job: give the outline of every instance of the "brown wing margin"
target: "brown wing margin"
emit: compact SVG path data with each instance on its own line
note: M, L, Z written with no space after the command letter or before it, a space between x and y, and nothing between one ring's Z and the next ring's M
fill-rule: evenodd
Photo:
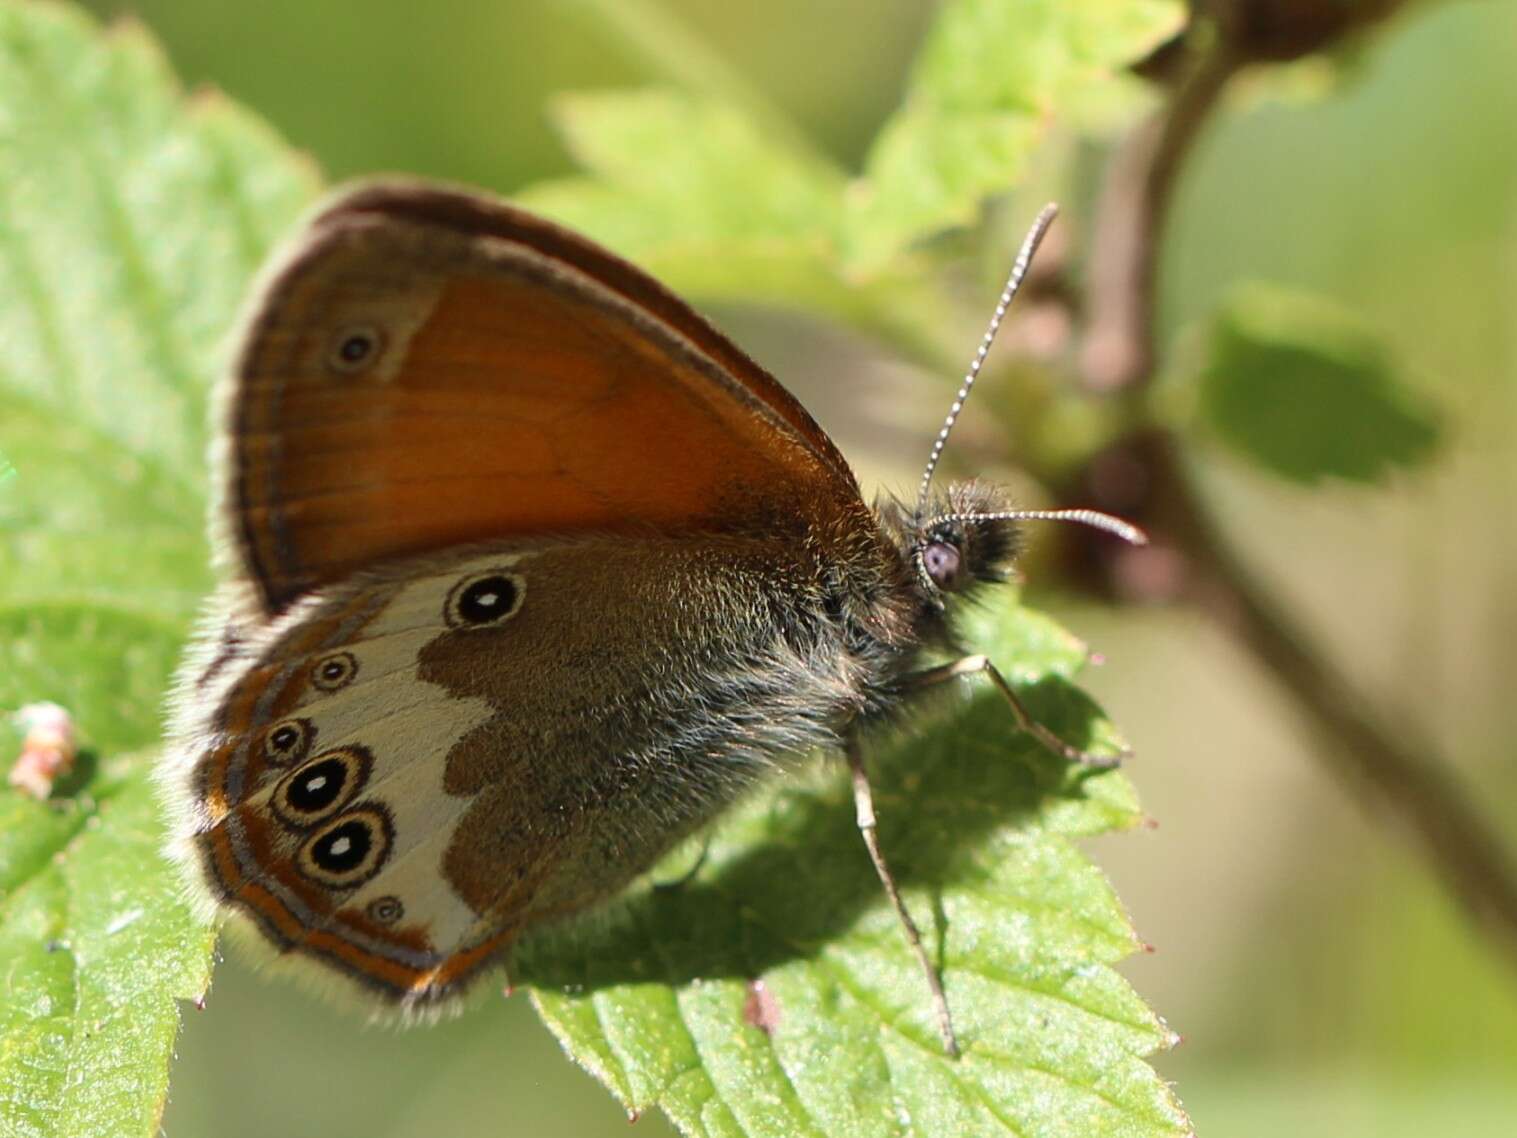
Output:
M577 268L676 330L727 370L746 388L796 430L825 464L850 484L855 480L845 458L799 400L750 357L669 289L629 262L572 231L502 201L432 183L401 179L387 179L355 184L314 217L313 225L350 215L371 213L450 229L464 236L488 235L520 243Z

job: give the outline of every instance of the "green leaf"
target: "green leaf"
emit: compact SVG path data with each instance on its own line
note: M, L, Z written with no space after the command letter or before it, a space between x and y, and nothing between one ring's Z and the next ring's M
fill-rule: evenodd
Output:
M841 170L762 129L757 122L725 101L671 90L570 95L555 102L554 118L586 176L535 185L518 196L519 203L597 239L685 293L709 300L739 300L791 307L878 332L921 358L934 358L936 348L923 329L951 327L951 319L920 266L906 259L866 281L851 278L842 270L840 246L847 181Z
M0 606L0 707L15 708L41 699L61 704L73 714L89 744L108 751L152 744L161 735L160 708L184 639L184 623L152 613L97 602L62 600Z
M1435 415L1400 378L1382 342L1359 321L1324 299L1254 284L1240 289L1216 317L1200 382L1201 409L1206 422L1231 447L1260 466L1294 482L1313 483L1330 476L1368 483L1384 477L1392 468L1413 466L1430 455L1440 435Z
M749 118L725 103L667 90L566 96L554 102L554 117L571 151L588 175L532 187L518 197L522 204L592 236L680 288L708 297L733 296L804 303L825 292L843 295L831 266L836 261L843 179L841 172L768 138Z
M646 889L593 929L542 935L518 953L515 979L530 984L541 1014L569 1052L635 1112L658 1104L687 1135L1149 1135L1188 1135L1190 1124L1168 1088L1144 1060L1175 1040L1112 967L1139 945L1108 883L1074 846L1071 839L1133 825L1140 815L1126 776L1072 769L1017 732L1004 702L982 690L958 715L928 717L897 741L877 740L870 758L883 845L942 972L966 1054L955 1063L942 1053L922 978L866 856L842 771L780 783L719 824L696 876L673 890ZM1012 606L977 620L969 639L998 658L1042 721L1080 745L1116 745L1112 728L1068 680L1084 659L1084 647L1047 619ZM653 876L679 877L687 850Z
M205 990L213 936L181 899L179 875L165 863L146 757L118 754L158 739L163 694L190 620L208 584L204 515L206 398L224 340L253 270L314 190L314 177L266 128L216 96L184 97L154 44L132 24L107 33L67 6L6 0L0 4L0 447L8 464L0 486L0 709L50 699L72 711L87 748L78 770L43 804L0 787L0 956L8 965L0 1002L0 1133L24 1135L157 1134L180 1000ZM6 764L20 741L9 730L0 732Z
M902 106L883 127L867 158L862 182L854 188L847 238L849 264L863 274L899 255L904 247L932 233L972 222L984 198L1007 190L1021 180L1032 152L1055 120L1090 126L1110 121L1134 105L1137 85L1121 71L1177 32L1185 18L1184 6L1171 0L1141 0L1118 4L1097 0L952 0L943 7L916 62Z
M816 152L711 52L691 45L672 52L662 45L699 43L663 7L640 0L629 14L606 0L587 0L588 5L681 90L599 93L560 100L555 120L586 175L528 188L521 202L604 242L689 294L705 299L778 304L844 322L878 335L935 370L958 356L942 340L957 325L940 283L912 247L932 234L974 221L981 201L1014 187L1035 147L1056 119L1088 128L1132 111L1137 84L1118 72L1176 31L1185 15L1177 0L1143 0L1125 5L1037 0L954 0L944 6L917 63L902 108L885 126L860 177L853 178Z
M835 167L766 136L750 118L724 103L668 90L564 96L555 103L554 116L575 159L594 175L602 193L616 195L618 217L628 229L616 235L618 245L634 251L683 241L700 247L763 236L767 241L825 245L834 240L839 226L844 176Z
M0 794L0 959L6 960L6 981L0 1003L0 1130L9 1135L157 1135L167 1079L167 1064L180 1018L177 1000L197 998L206 988L214 933L188 911L175 875L165 872L160 852L163 837L145 762L134 759L112 760L90 780L88 791L68 800L39 803L12 793Z

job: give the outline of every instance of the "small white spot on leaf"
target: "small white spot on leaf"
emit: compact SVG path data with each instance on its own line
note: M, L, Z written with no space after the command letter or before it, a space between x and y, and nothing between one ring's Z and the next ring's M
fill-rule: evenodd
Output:
M133 909L117 916L110 921L105 930L108 935L115 935L140 920L143 915L143 909Z

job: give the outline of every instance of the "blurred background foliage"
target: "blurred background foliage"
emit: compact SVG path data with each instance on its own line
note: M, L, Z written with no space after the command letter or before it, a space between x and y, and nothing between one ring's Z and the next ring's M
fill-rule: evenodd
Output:
M1186 441L1186 462L1237 554L1374 706L1449 761L1491 824L1517 842L1517 707L1509 696L1517 664L1517 446L1517 147L1517 5L1454 2L1411 6L1348 50L1238 77L1184 165L1161 249L1155 402ZM1093 599L1077 555L1061 579L1049 534L1028 570L1036 596L1110 659L1088 682L1139 749L1134 774L1158 831L1098 841L1095 851L1156 951L1125 970L1188 1041L1162 1060L1202 1134L1506 1135L1517 1112L1517 993L1510 948L1482 938L1407 841L1328 772L1328 744L1222 621L1162 600L1176 564L1139 565L1134 591L1150 603L1112 606ZM433 175L515 192L576 171L547 114L556 94L661 82L660 43L590 3L225 3L220 0L140 0L91 4L104 16L135 15L151 28L186 81L220 88L268 119L332 179L389 169ZM306 1132L400 1136L439 1133L621 1134L626 1125L605 1093L567 1064L523 1002L491 1002L467 1017L423 1032L360 1031L354 1019L247 973L235 951L220 968L207 1010L187 1015L165 1128L169 1136L269 1134L300 1110ZM1024 223L1044 195L1065 198L1064 236L1077 262L1086 252L1108 148L1061 134L1046 141L1026 188L941 252L963 268L950 312L936 313L916 362L950 352L953 368L920 369L880 342L771 307L722 304L717 318L804 399L871 481L908 488ZM666 0L665 10L822 153L853 170L896 100L934 6L915 0L715 5ZM1099 450L1109 412L1091 399L1052 392L1053 375L1005 352L957 438L952 467L1015 479L1020 464L1056 477ZM1356 430L1367 400L1306 406L1279 387L1250 409L1216 364L1272 357L1232 350L1249 337L1287 355L1306 337L1315 362L1375 391L1389 371L1406 386L1376 405L1399 462L1373 485L1310 476L1312 429ZM1026 320L1010 346L1034 349L1060 325ZM1258 434L1259 415L1285 410L1280 427ZM1315 295L1302 317L1288 290Z

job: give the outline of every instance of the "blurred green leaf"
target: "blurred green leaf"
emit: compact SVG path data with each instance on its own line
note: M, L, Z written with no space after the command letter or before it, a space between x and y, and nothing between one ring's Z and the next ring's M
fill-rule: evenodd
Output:
M867 281L849 279L842 271L840 249L846 180L838 168L765 132L753 119L723 101L677 90L570 95L557 101L553 114L573 155L589 175L536 185L517 196L521 204L596 238L682 291L709 300L743 300L791 307L878 332L918 358L932 358L936 349L927 330L952 325L925 272L907 259Z
M1369 483L1394 468L1414 465L1429 456L1440 434L1434 414L1400 379L1383 343L1351 315L1321 298L1254 284L1238 290L1216 318L1201 379L1201 408L1206 422L1229 445L1255 463L1289 480L1310 484L1330 476Z
M206 399L223 339L253 270L314 189L313 174L261 125L216 96L183 97L154 44L130 23L107 34L67 6L7 0L0 10L0 447L15 469L0 484L0 709L48 699L69 708L89 749L64 797L41 803L0 788L0 957L8 962L0 1018L0 1131L17 1135L157 1134L180 999L199 995L208 981L212 933L181 898L178 875L164 862L147 758L116 755L159 737L161 700L194 610L208 583L203 514ZM7 763L16 739L6 731Z
M1183 1135L1191 1131L1183 1110L1144 1058L1175 1040L1112 967L1139 945L1110 886L1071 840L1135 824L1140 814L1125 776L1072 769L1017 733L1005 704L982 689L959 715L936 719L900 742L877 741L870 754L884 847L942 973L965 1053L957 1062L943 1055L922 977L879 886L856 828L851 797L843 778L786 781L719 824L698 874L674 890L647 890L590 931L545 934L518 952L514 978L530 984L543 1016L570 1054L611 1088L632 1112L657 1104L689 1135L993 1134L1022 1135ZM1047 619L1011 605L976 620L968 640L1001 660L1043 722L1083 745L1115 746L1111 726L1069 680L1085 658L1084 647ZM677 878L688 850L660 872Z
M667 90L565 96L555 103L555 118L575 159L596 177L600 194L615 194L619 218L632 229L615 235L633 249L683 242L702 246L761 237L772 243L830 244L837 238L844 178L837 168L766 136L750 118L725 103Z
M1017 184L1035 147L1056 120L1085 126L1108 122L1134 105L1140 89L1122 70L1176 33L1185 19L1185 6L1172 0L1141 0L1116 5L1100 0L954 0L944 5L916 62L902 106L883 127L868 156L862 181L854 187L847 239L849 264L864 273L896 256L907 245L933 233L972 222L982 200Z
M1118 73L1182 26L1185 8L1175 0L1146 0L1118 6L1087 0L1055 5L1043 0L953 0L944 7L915 66L903 105L884 127L857 179L806 146L708 52L699 53L698 67L664 67L681 90L599 93L560 100L555 121L586 175L532 187L520 195L522 203L594 236L690 293L709 299L738 299L796 307L882 334L903 350L937 366L943 360L935 331L951 325L937 283L911 249L921 238L972 222L983 199L1015 186L1033 149L1056 120L1087 127L1107 122L1136 106L1137 82ZM661 7L639 2L671 36L690 37ZM636 18L616 15L616 6L596 0L588 6L623 31Z
M747 117L725 104L675 91L652 90L563 97L554 104L554 116L573 155L590 176L540 185L520 195L521 203L593 236L660 275L673 268L671 282L709 297L734 296L811 299L821 290L842 291L828 280L836 254L842 174L765 136Z
M184 623L153 612L100 602L62 600L0 605L0 707L15 708L40 699L64 704L79 723L89 744L107 751L155 743L161 733L160 712L164 693L175 668L184 635Z

